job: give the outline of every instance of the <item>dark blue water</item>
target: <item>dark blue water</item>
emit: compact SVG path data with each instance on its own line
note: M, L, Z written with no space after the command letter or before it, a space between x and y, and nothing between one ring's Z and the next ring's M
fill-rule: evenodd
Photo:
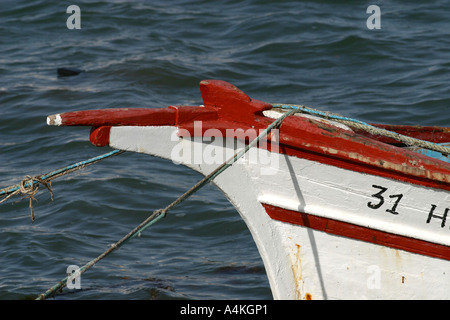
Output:
M197 84L204 79L219 79L231 82L256 99L274 102L302 104L372 122L449 126L450 85L450 3L446 1L313 1L208 1L204 0L144 1L77 1L81 14L81 29L68 30L66 7L72 3L38 0L0 2L0 189L17 183L26 175L36 175L107 152L109 148L96 148L88 142L89 128L50 127L46 125L46 115L75 110L124 107L163 107L174 104L202 104ZM30 299L45 291L63 278L69 265L83 265L104 251L142 221L154 210L164 207L198 181L199 175L171 162L144 155L127 153L107 160L53 182L55 197L53 202L43 186L34 203L36 221L31 225L28 200L11 199L0 205L0 299ZM272 299L263 264L251 236L240 216L221 193L212 185L204 188L158 223L82 275L80 291L64 290L57 299ZM381 29L369 29L365 23L370 16L365 10L374 3L381 9ZM71 77L58 77L56 71L61 66L85 70L81 74Z

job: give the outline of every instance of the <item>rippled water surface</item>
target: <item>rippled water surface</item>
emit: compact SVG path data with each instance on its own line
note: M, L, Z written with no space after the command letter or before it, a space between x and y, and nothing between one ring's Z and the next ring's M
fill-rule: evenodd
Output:
M233 83L252 97L264 101L302 104L372 122L449 126L450 80L450 7L448 1L380 1L373 3L366 1L233 1L180 0L168 1L76 1L81 11L81 29L69 30L66 26L68 4L55 0L2 1L0 15L0 188L17 183L26 175L36 175L107 152L109 148L97 148L88 143L89 128L46 126L46 115L75 110L124 107L163 107L173 104L202 104L197 84L204 79L220 79ZM67 265L81 266L97 256L146 218L154 210L165 206L202 178L196 173L167 161L140 154L127 153L105 161L53 182L55 197L53 202L43 186L34 204L36 219L32 225L27 200L11 199L0 205L0 299L28 299L42 293L65 276ZM200 191L161 221L83 274L81 291L64 290L56 299L272 299L262 261L246 225L224 196L212 184ZM375 3L381 8L381 29L368 30L366 8ZM77 76L59 78L55 71L62 66L85 70Z

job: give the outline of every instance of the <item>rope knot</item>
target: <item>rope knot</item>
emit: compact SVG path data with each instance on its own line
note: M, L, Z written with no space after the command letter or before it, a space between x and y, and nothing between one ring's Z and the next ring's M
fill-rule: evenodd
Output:
M108 153L83 161L76 163L40 176L26 176L19 184L6 188L0 190L0 198L5 197L0 202L2 203L11 197L20 194L24 197L28 197L30 201L31 219L34 223L34 211L32 201L35 200L34 195L38 192L39 184L43 184L49 191L51 195L51 199L53 202L54 197L51 184L51 180L72 172L85 168L85 167L115 155L118 155L126 151L121 150L115 150Z
M36 176L35 177L27 176L19 183L19 189L15 193L21 193L23 197L29 197L29 204L31 215L31 222L33 223L35 219L33 204L33 200L37 201L38 200L34 197L37 193L39 189L39 184L43 184L49 191L51 195L51 199L53 202L54 196L53 191L51 185L51 181L47 181L43 180Z
M167 214L168 210L169 209L165 208L163 209L159 209L154 212L157 213L157 216L162 215L163 215L163 218L165 218Z

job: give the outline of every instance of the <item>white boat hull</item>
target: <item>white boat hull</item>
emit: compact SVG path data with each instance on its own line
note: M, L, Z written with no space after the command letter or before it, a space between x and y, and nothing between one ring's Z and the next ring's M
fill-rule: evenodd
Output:
M448 192L340 168L308 160L259 149L270 161L251 161L242 158L213 181L224 193L245 221L254 239L264 263L274 299L450 299L450 261L436 254L429 256L423 244L437 245L446 252L445 246L450 246L450 231L444 217L449 209L450 197ZM110 128L109 146L117 149L138 152L177 161L205 175L209 173L219 165L213 161L199 161L198 155L221 155L230 154L232 143L218 139L212 142L200 137L189 139L177 137L178 128L174 126L120 126ZM289 213L297 223L271 217L268 208ZM369 239L371 230L376 234L388 235L383 245ZM365 234L360 237L341 233L342 226ZM412 250L397 248L403 238L413 243ZM317 219L326 226L318 228L309 225L312 218ZM394 238L394 244L389 244L391 234Z

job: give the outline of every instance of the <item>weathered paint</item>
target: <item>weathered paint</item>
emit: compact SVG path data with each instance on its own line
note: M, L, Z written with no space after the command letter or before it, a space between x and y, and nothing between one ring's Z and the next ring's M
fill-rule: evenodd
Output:
M93 110L68 112L55 115L51 115L47 117L47 123L60 126L91 126L95 127L104 126L141 125L171 125L175 124L176 114L175 110L168 108L161 109L139 108L117 108L113 109L101 109Z
M92 127L91 129L90 136L90 140L92 144L98 147L101 147L109 145L110 141L110 132L111 126L102 126L98 127Z

